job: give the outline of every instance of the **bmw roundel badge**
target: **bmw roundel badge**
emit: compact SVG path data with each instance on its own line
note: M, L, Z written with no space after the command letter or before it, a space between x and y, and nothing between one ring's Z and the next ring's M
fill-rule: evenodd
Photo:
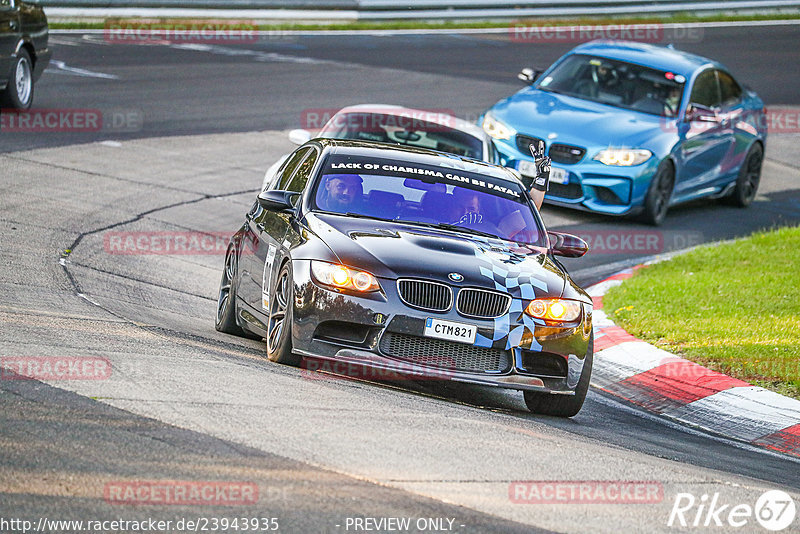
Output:
M453 272L448 275L450 279L454 282L460 282L464 280L464 276L462 274L455 272Z

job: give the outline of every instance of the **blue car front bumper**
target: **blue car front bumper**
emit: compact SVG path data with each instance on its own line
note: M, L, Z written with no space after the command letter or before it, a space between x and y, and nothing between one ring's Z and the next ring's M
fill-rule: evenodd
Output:
M642 209L645 196L651 180L660 162L654 157L639 165L627 167L621 166L607 166L591 158L598 152L588 148L578 162L566 163L551 155L553 168L565 170L568 174L567 183L557 183L551 178L550 188L545 197L547 203L611 215L624 215L638 212ZM500 154L502 165L519 170L521 162L534 162L531 156L520 151L516 144L516 139L509 140L494 140L495 144ZM523 174L523 181L528 188L533 177Z

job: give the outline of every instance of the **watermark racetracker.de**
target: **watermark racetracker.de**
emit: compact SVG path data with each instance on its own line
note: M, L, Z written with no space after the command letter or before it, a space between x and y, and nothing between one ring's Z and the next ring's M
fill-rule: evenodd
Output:
M622 228L610 230L582 229L576 229L572 232L585 241L589 247L589 254L649 255L692 247L703 243L704 236L702 232L692 231L671 231L626 229Z
M800 107L778 106L771 106L764 108L764 113L745 113L739 109L723 115L713 110L711 116L702 121L683 122L673 117L661 117L659 122L662 130L668 133L677 133L683 136L694 136L701 133L716 130L725 125L730 124L736 129L744 131L754 136L766 130L768 135L791 134L800 133Z
M393 368L388 369L372 366L365 362L320 360L312 358L304 358L301 364L301 376L306 379L317 380L328 378L335 378L374 381L397 381L448 380L452 378L457 363L454 358L432 356L427 358L425 365L407 362L393 362Z
M336 115L340 108L307 108L302 111L300 117L300 127L313 132L319 131L334 117L334 121L329 125L337 130L351 130L363 133L375 133L382 134L388 130L398 130L413 131L423 129L427 131L445 131L456 127L456 118L452 109L401 109L390 107L383 109L379 106L364 110L354 110L350 112Z
M105 501L110 504L119 505L169 505L228 506L253 505L257 504L259 500L259 486L253 482L233 481L138 480L136 481L116 481L106 483L103 491Z
M702 26L687 24L665 24L656 22L650 23L595 25L556 25L538 24L534 22L514 21L508 28L510 40L517 43L582 43L600 39L623 40L656 44L661 43L696 43L702 41L704 36L704 30Z
M104 252L113 255L225 255L232 236L231 232L170 231L109 231L103 234Z
M38 380L45 381L68 380L106 380L111 377L112 369L111 361L107 357L87 356L82 357L64 356L47 357L35 356L1 356L0 361L0 380Z
M541 481L514 481L509 486L508 492L509 500L515 504L653 504L662 502L664 497L663 483L656 481L592 480L579 481L571 480L543 480Z
M137 132L142 130L144 123L144 114L142 110L134 109L104 109L52 108L48 109L34 109L23 111L11 109L0 109L0 133L80 133L95 132L118 133Z
M126 19L114 18L105 20L103 34L104 41L110 44L192 44L225 45L250 44L261 42L286 42L296 40L296 35L284 30L260 30L256 20L212 19L182 19L178 20L162 19Z

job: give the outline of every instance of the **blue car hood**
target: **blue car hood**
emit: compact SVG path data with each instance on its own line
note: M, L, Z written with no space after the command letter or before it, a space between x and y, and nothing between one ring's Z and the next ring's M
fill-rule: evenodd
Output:
M670 119L615 107L573 97L540 90L529 87L499 102L490 110L494 117L515 129L518 133L542 138L551 142L571 144L586 147L612 147L646 148L658 153L659 140L669 135L667 125L671 124ZM558 137L547 139L550 133L555 133Z

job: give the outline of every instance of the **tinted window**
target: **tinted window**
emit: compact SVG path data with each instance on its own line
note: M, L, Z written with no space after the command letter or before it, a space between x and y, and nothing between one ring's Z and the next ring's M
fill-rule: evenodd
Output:
M286 189L296 170L297 170L301 163L312 149L307 147L307 148L300 149L288 158L286 162L278 173L280 177L277 187L277 189L284 190Z
M723 105L728 106L734 105L740 101L742 92L741 88L731 75L723 71L718 71L717 70L721 93L721 100Z
M569 55L536 85L540 90L564 94L583 99L660 116L674 117L679 108L686 79L682 75L625 62L580 54Z
M690 102L702 105L711 108L720 106L720 97L716 74L714 70L709 69L700 74L696 80L692 90Z
M294 173L289 184L284 189L295 192L302 192L306 185L318 156L318 152L312 148L307 154L307 156L297 168Z
M540 246L544 246L543 233L521 183L508 181L453 167L423 165L392 160L358 158L347 156L330 156L322 167L318 184L313 198L316 209L332 213L351 214L426 226L455 225L456 230L479 232L492 237Z
M335 114L319 134L320 137L363 140L414 146L465 156L476 159L483 159L483 145L480 139L462 131L446 126L455 119L447 115L440 115L436 120L441 120L444 124L427 121L422 118L399 114L359 112Z

